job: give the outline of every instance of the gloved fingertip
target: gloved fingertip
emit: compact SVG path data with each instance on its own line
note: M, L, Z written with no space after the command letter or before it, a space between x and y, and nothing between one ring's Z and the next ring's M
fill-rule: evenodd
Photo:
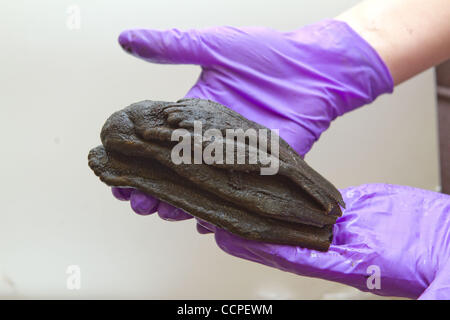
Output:
M201 224L197 223L196 225L197 231L201 234L208 234L212 233L212 231L202 226Z
M153 197L138 190L133 190L131 194L130 199L130 200L131 207L135 213L142 215L148 215L156 212L157 208L158 208L159 200Z
M202 228L208 230L209 232L207 233L215 232L217 227L212 224L203 220L197 218L197 226L201 226Z
M169 221L178 221L185 220L193 218L191 215L178 208L175 207L165 202L161 201L157 209L158 214L160 218Z
M134 189L132 188L114 187L111 188L111 189L113 196L117 199L122 201L126 201L130 200L130 198L131 194Z
M240 254L242 250L242 252L246 252L246 246L242 243L243 239L237 236L235 236L228 232L222 229L218 228L214 233L215 241L219 247L224 251L232 255L244 257L245 255Z

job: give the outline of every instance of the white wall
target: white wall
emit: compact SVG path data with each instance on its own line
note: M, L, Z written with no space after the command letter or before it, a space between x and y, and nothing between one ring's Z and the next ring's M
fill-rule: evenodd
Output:
M143 217L133 214L128 204L114 199L109 189L98 180L87 166L87 152L100 143L99 132L105 119L113 112L133 102L145 99L175 100L183 96L198 75L199 68L192 66L163 66L147 64L124 53L116 42L121 29L136 27L167 28L171 27L186 28L219 25L261 25L287 30L325 18L331 18L358 1L241 1L177 1L173 0L155 1L15 1L1 2L0 97L1 101L0 134L2 140L0 175L0 297L67 298L311 298L372 297L334 283L297 276L228 256L216 247L212 237L196 234L194 222L169 223L152 216ZM388 182L432 189L438 185L437 152L433 74L429 71L398 87L393 95L381 97L372 105L354 112L336 121L306 158L311 165L340 187L372 182ZM80 265L82 274L81 291L66 290L66 267L73 264ZM73 3L81 8L81 30L71 30L66 27L66 9Z

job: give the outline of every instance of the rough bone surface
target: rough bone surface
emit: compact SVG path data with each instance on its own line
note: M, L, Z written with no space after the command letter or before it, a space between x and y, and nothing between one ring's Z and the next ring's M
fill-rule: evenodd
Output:
M332 227L341 212L340 206L345 207L340 193L333 185L310 167L285 141L280 138L279 157L279 172L275 175L260 175L261 164L252 165L240 164L173 164L171 157L171 151L176 142L170 141L173 130L183 128L194 134L194 121L201 121L203 132L209 129L218 129L225 135L226 129L263 129L266 128L245 118L233 111L213 101L197 99L184 99L174 103L148 100L132 104L128 107L111 115L104 125L101 134L102 146L92 149L89 154L89 166L102 181L111 186L133 187L169 203L199 218L247 239L273 243L295 245L323 251L327 251L332 239ZM206 148L209 143L204 143L201 148Z

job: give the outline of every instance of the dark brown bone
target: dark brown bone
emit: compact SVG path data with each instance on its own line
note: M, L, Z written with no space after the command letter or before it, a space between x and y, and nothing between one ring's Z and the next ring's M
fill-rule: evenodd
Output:
M276 243L296 245L326 251L332 238L332 227L337 217L341 215L340 205L344 206L341 196L336 188L311 168L280 138L279 171L276 175L266 176L258 174L261 165L217 164L173 164L170 157L171 149L175 143L169 140L174 129L183 128L193 133L193 121L201 121L203 125L203 132L212 128L220 129L225 137L225 129L260 129L264 127L248 120L226 107L211 101L196 99L185 99L175 103L148 101L136 103L119 112L114 113L106 122L101 133L101 137L103 145L92 150L89 155L89 165L102 180L109 185L134 187L165 201L201 219L248 239Z

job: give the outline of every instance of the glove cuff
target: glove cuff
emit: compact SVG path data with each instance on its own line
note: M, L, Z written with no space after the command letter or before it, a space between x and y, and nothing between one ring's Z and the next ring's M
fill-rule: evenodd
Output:
M326 85L321 89L324 97L329 101L329 116L333 119L363 105L371 103L375 98L384 93L392 93L394 85L392 77L386 65L374 48L345 22L328 19L299 29L295 37L300 46L307 44L309 51L299 50L299 52L307 52L308 57L297 57L302 61L310 61L310 66L314 66L314 72L319 76L327 76Z

